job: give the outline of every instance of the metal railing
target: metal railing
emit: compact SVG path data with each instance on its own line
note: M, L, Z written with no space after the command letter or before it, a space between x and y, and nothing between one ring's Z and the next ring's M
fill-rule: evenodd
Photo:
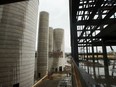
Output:
M74 60L72 61L74 70L73 70L75 74L75 76L77 83L76 81L77 85L76 83L77 87L101 87L96 83L98 82L94 82L96 81L87 73L82 69L79 67L77 65Z

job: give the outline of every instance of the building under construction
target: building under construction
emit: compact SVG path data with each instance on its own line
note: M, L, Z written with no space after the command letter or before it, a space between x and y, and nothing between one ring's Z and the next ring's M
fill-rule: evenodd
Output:
M75 68L74 69L78 79L76 78L78 80L77 84L79 81L79 79L81 79L80 82L79 87L94 87L91 85L95 85L95 87L113 87L113 85L116 86L115 82L114 82L116 79L116 74L115 63L116 55L114 51L116 44L116 1L114 0L70 0L70 18L71 42L71 49L74 65ZM112 52L114 56L114 57L112 60L108 58L108 55L109 47ZM89 77L91 77L96 81L91 80ZM82 70L82 66L83 68L85 70ZM88 78L85 77L87 77L88 75Z

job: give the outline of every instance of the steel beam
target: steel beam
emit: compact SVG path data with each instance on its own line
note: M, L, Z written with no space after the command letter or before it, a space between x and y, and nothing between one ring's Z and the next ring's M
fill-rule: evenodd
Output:
M80 36L78 37L82 37L85 31L87 26L91 21L100 7L101 7L101 3L102 4L104 0L98 0L95 5L95 8L94 6L92 12L89 17L89 21L85 26Z
M89 22L89 20L81 20L81 21L76 22L77 25L86 25L87 24L88 27L89 25L96 25L100 23L100 25L110 24L111 23L113 24L113 23L116 23L116 19L114 19L112 18L112 19L108 19L107 21L104 21L104 19L96 19L96 20L91 20L91 22ZM101 21L104 21L104 22L101 23ZM89 23L88 22L89 22ZM88 23L88 24L87 23Z
M0 5L7 4L11 3L24 1L29 1L27 0L0 0Z

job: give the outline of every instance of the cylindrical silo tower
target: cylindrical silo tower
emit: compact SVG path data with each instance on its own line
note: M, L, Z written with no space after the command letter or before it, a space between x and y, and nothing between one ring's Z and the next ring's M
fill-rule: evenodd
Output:
M49 43L48 44L49 40L49 29L48 31L49 25L49 16L48 12L42 11L41 13L40 11L40 15L39 30L38 45L38 53L37 66L37 70L38 78L40 78L47 74L48 72L48 49L49 45L48 47Z
M53 56L54 56L53 64L54 66L53 67L55 71L58 71L58 65L60 58L63 58L64 50L64 30L60 28L56 28L55 30L54 28L54 52Z
M49 52L53 52L53 28L51 27L49 27Z
M32 86L34 83L34 72L35 54L35 48L36 34L37 26L38 8L38 0L28 0L30 1L25 1L21 2L13 3L2 5L0 5L0 86L3 87L32 87Z
M51 27L49 27L49 52L48 65L48 69L49 75L52 71L53 59L53 28Z
M64 52L64 30L60 28L56 28L55 30L54 28L54 52L60 53L58 52ZM60 54L57 56L56 54L56 57L62 57L64 55ZM54 56L55 56L55 55L54 54Z

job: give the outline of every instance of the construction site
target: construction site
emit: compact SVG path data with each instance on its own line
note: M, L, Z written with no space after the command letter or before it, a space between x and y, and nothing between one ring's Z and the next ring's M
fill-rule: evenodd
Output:
M114 0L68 0L69 14L71 46L71 53L65 53L65 29L58 27L54 27L50 26L50 13L46 11L39 11L39 6L40 0L0 0L0 87L116 87L116 1ZM37 42L37 47L36 45Z

